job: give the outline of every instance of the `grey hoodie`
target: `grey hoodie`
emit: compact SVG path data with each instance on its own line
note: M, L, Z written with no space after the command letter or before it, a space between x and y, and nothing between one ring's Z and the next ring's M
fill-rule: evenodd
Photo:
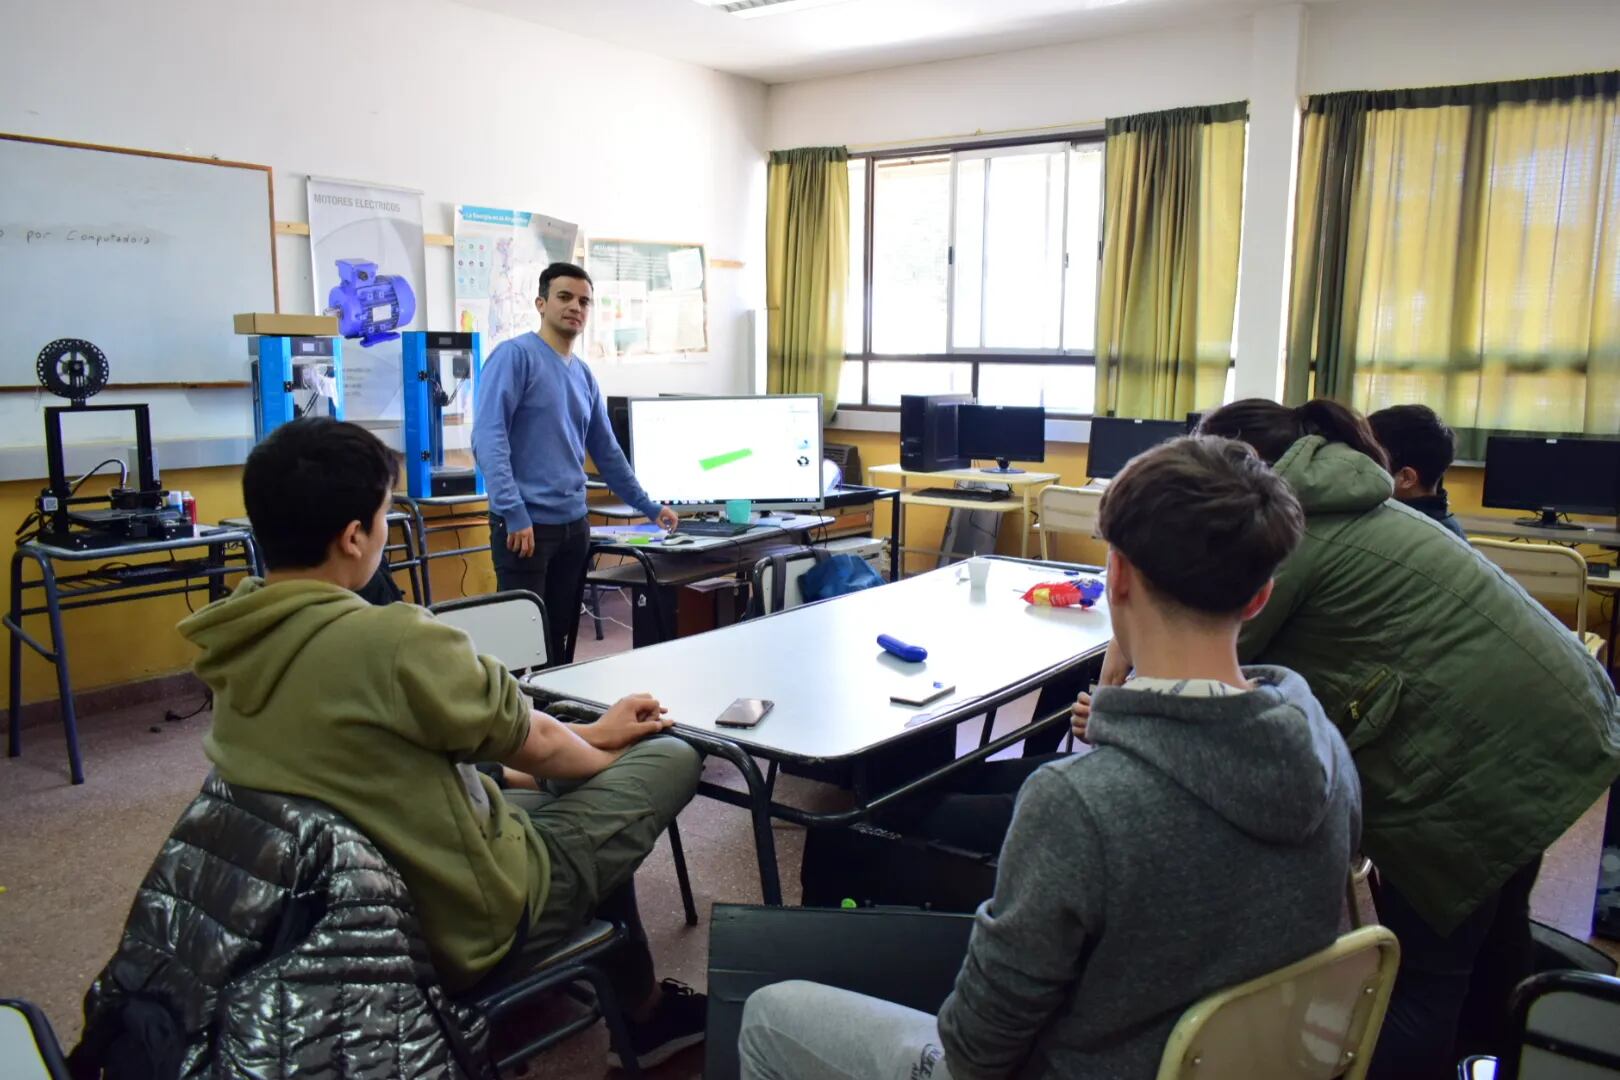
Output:
M1196 698L1108 687L1096 692L1088 734L1098 749L1042 767L1023 786L1000 862L994 897L980 907L964 966L938 1020L949 1072L957 1080L1012 1076L1152 1080L1171 1027L1190 1004L1211 992L1292 962L1331 943L1337 935L1348 868L1360 834L1359 784L1349 753L1301 677L1281 667L1248 667L1257 690L1225 697Z

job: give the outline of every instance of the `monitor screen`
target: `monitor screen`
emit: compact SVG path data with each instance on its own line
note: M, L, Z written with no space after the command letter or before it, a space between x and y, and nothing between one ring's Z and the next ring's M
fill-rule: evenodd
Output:
M1161 443L1186 434L1186 421L1168 420L1151 420L1109 417L1095 417L1091 422L1087 475L1095 479L1110 479L1117 475L1131 458Z
M732 498L768 504L815 504L822 498L822 416L820 395L737 397L665 397L630 400L630 439L634 472L653 500L676 506L717 506Z
M996 406L964 404L957 408L958 454L971 459L998 459L1011 461L1044 462L1045 448L1045 407Z
M1538 510L1611 516L1620 513L1620 441L1572 437L1492 436L1487 441L1486 466L1482 504L1492 508Z

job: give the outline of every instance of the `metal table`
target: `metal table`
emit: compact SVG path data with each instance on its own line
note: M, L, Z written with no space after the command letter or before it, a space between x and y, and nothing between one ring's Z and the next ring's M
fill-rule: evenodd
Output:
M386 569L391 573L405 571L411 588L413 602L425 606L429 601L424 598L425 563L420 554L414 520L410 514L398 510L387 512L386 522L389 529L399 528L401 541L385 545L383 553ZM242 516L221 519L222 526L251 532L250 518ZM255 572L262 577L268 571L260 557ZM403 553L402 557L394 558L397 553Z
M816 813L775 802L754 757L780 764L808 765L853 760L989 712L1083 664L1100 661L1112 632L1105 602L1090 610L1029 607L1020 596L1030 585L1078 567L996 557L985 590L972 590L961 567L944 568L869 590L799 607L698 635L531 675L524 685L544 706L567 699L601 710L630 691L648 689L669 709L678 733L702 751L732 761L745 778L746 793L704 781L699 793L751 810L764 902L782 903L771 823L772 816L807 826L849 824L962 770L1039 731L1067 722L1067 707L983 744L977 750L841 813ZM957 692L921 710L890 703L889 694L918 674L953 683ZM714 720L737 697L771 698L776 707L758 727L744 732L715 727ZM922 664L904 664L874 644L880 632L927 647L930 657Z
M213 532L178 539L145 541L86 550L62 548L32 540L18 545L11 559L11 603L3 622L10 635L10 664L8 756L15 757L21 753L20 715L22 691L22 648L25 643L55 667L72 780L75 785L85 781L78 739L77 718L61 616L68 610L204 591L212 602L226 595L225 576L254 573L259 561L250 531L221 527ZM128 566L82 571L58 576L55 563L109 563L152 554L168 554L171 561L149 560ZM47 614L51 633L50 648L23 629L23 619L37 614ZM174 560L175 551L204 548L202 559ZM40 588L45 597L41 606L27 607L26 592ZM40 579L24 581L24 566L31 561L40 567Z
M416 543L420 561L420 588L417 601L423 606L431 606L433 602L430 566L432 560L489 552L490 544L462 546L441 550L431 550L430 537L433 533L456 532L466 528L488 528L488 496L483 494L435 496L418 499L396 491L394 501L409 518L416 535ZM423 513L423 507L448 508L448 513L440 513L429 516ZM485 509L483 513L470 514L464 508L481 504Z

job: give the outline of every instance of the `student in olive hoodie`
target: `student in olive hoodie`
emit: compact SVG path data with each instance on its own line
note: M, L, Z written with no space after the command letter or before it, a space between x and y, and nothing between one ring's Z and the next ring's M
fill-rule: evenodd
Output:
M1528 901L1543 852L1598 799L1620 772L1620 721L1614 687L1572 633L1496 566L1398 500L1381 449L1361 417L1327 400L1312 401L1297 409L1253 398L1206 415L1200 432L1244 439L1291 485L1306 513L1305 538L1279 571L1270 603L1245 629L1238 649L1246 661L1285 665L1302 674L1353 751L1363 787L1366 825L1363 847L1378 868L1373 890L1381 919L1402 942L1401 969L1373 1066L1373 1077L1451 1077L1464 1053L1497 1052L1510 990L1531 970ZM1122 677L1130 653L1111 648L1103 682Z
M632 938L610 974L631 1017L631 1039L641 1065L652 1065L702 1038L706 1000L672 981L656 982L631 889L632 874L696 787L700 762L688 744L655 736L671 724L654 698L644 694L625 697L593 724L572 726L532 710L513 676L492 658L476 656L466 635L413 604L370 605L353 591L374 576L387 538L386 515L398 468L393 456L369 431L330 419L306 418L281 426L251 452L242 476L246 509L269 571L181 623L181 633L202 650L195 669L216 695L205 749L221 777L232 785L316 799L344 815L388 856L411 894L438 974L453 992L521 974L599 912L629 926ZM563 787L505 793L472 766L489 760Z
M1299 959L1336 939L1349 861L1359 834L1358 783L1345 746L1300 677L1280 667L1239 667L1236 645L1240 624L1267 603L1272 573L1298 540L1303 514L1286 486L1242 445L1221 439L1181 439L1141 454L1113 481L1100 506L1100 530L1109 543L1107 604L1116 634L1138 660L1136 680L1100 691L1087 705L1094 752L1047 764L1025 782L1000 859L994 896L979 909L963 967L939 1017L813 983L785 982L756 991L746 1004L739 1046L744 1078L921 1078L1073 1077L1088 1080L1151 1080L1172 1027L1192 1001Z

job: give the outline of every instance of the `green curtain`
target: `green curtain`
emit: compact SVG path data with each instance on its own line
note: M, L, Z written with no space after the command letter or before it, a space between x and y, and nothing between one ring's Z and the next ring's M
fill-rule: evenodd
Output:
M830 421L835 410L844 351L844 317L848 279L850 225L847 148L821 147L772 152L768 180L766 271L767 313L767 390L772 394L822 393L824 417Z
M1096 413L1148 418L1175 418L1222 401L1230 360L1238 277L1247 104L1239 102L1110 119L1107 123L1103 254L1098 309Z
M1318 96L1308 99L1302 129L1285 392L1292 403L1320 393L1369 411L1404 402L1428 403L1458 431L1460 457L1480 457L1488 434L1509 431L1620 433L1620 71L1555 79Z

